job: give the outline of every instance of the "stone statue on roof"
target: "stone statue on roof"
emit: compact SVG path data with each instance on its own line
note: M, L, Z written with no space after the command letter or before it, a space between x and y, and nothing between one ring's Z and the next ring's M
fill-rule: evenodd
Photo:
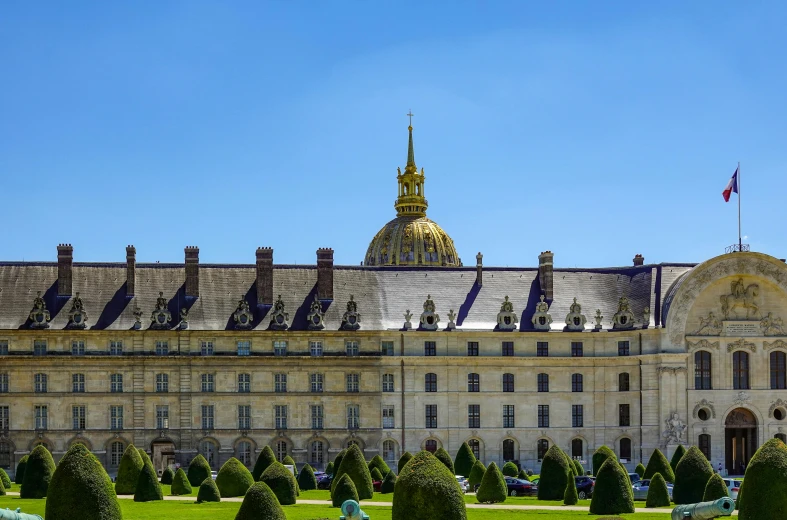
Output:
M42 329L49 328L50 312L46 309L46 305L41 295L41 291L37 291L37 295L34 300L33 307L29 314L29 319L31 323L30 327L36 329Z
M347 304L347 309L342 318L341 330L358 330L360 327L361 317L357 310L357 304L354 300L354 296L350 294L350 298Z

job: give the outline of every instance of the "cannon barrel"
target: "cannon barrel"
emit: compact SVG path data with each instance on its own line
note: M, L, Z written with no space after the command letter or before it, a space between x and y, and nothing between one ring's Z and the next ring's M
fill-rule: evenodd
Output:
M0 520L44 520L41 516L33 514L22 513L20 508L13 510L7 509L0 509Z
M342 503L341 508L342 516L340 516L340 520L369 520L369 516L361 510L359 503L355 501L350 499Z
M683 520L687 519L700 520L705 520L712 519L724 516L730 516L734 510L735 506L735 501L728 497L724 497L714 501L696 503L692 504L678 505L672 511L671 516L672 520Z

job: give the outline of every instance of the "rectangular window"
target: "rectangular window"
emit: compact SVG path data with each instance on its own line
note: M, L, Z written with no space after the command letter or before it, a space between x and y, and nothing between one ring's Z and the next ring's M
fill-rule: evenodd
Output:
M72 374L72 391L76 393L85 393L85 378L84 374Z
M123 430L123 406L110 406L110 428L113 430Z
M545 428L549 427L549 405L538 405L538 427Z
M395 428L395 420L394 411L395 409L393 405L389 405L387 406L383 406L382 411L382 425L383 429L391 429Z
M621 356L629 356L630 354L630 342L628 341L618 341L618 355Z
M770 389L783 389L787 388L787 355L783 352L774 351L769 355L770 361ZM2 377L0 376L0 382Z
M200 354L203 356L210 356L214 355L214 345L213 341L205 340L206 341L201 341L200 346Z
M238 374L238 393L250 393L250 374L242 373L244 374Z
M480 392L480 375L476 373L469 373L468 376L468 392Z
M72 425L74 430L84 430L86 427L86 410L84 405L73 405L72 408Z
M437 392L437 375L433 373L427 373L425 376L425 392Z
M156 413L156 424L157 429L168 429L169 425L169 413L168 405L159 405L155 407Z
M548 342L537 342L536 347L537 345L537 349L536 351L537 357L548 357Z
M359 392L359 374L346 374L346 391L348 392L355 393Z
M36 393L47 393L47 384L48 378L46 374L35 374L34 379L34 389Z
M201 374L201 392L214 392L214 374Z
M74 356L85 356L85 341L78 341L76 340L71 342L71 354Z
M155 346L155 354L158 356L164 356L168 355L169 352L168 347L168 341L156 341Z
M620 404L619 407L619 426L623 427L624 426L630 426L630 404Z
M202 405L201 408L202 415L201 418L201 426L202 430L212 430L214 427L214 405Z
M394 374L383 374L382 379L382 392L394 392Z
M571 342L571 356L574 357L583 357L583 342Z
M572 405L572 427L583 427L583 405Z
M279 430L287 430L287 405L275 405L274 409L275 415L275 428Z
M113 356L121 356L123 353L123 342L119 340L109 341L109 354Z
M548 374L542 373L537 375L537 392L549 392L549 378Z
M111 374L110 379L110 393L119 393L123 392L123 374Z
M393 356L394 354L394 342L392 341L383 341L381 344L381 351L383 356Z
M502 387L503 392L514 392L514 374L508 373L503 374Z
M468 428L480 428L480 405L476 404L469 404L468 407Z
M34 349L33 354L37 356L42 356L46 355L47 351L47 340L34 340Z
M10 428L10 406L0 406L0 431L5 431L7 432Z
M711 353L709 352L700 350L700 351L695 352L694 360L695 364L695 390L708 390L712 389L711 364Z
M346 355L349 356L354 357L359 355L359 345L357 341L346 341L345 344Z
M427 356L436 356L436 342L434 341L425 341L424 344L424 355Z
M47 405L35 405L35 430L46 430L48 427L48 409Z
M575 373L576 374L572 374L571 378L572 392L583 392L583 375Z
M321 357L323 354L323 347L321 341L310 341L310 355L313 357Z
M749 389L749 357L748 353L741 351L735 351L733 354L733 389Z
M5 393L9 392L9 375L6 373L0 373L0 393Z
M425 428L437 428L437 404L431 404L429 405L425 405Z
M359 405L347 405L347 428L351 430L358 429L360 421L359 418L360 413L359 410Z
M274 391L277 393L287 393L287 374L282 373L274 374Z
M238 430L247 430L251 429L251 405L238 405Z
M287 341L281 340L273 341L274 356L287 356Z
M467 345L467 356L478 356L479 354L479 343L477 342L468 342Z
M512 341L506 341L502 342L502 356L507 357L513 357L514 355L514 342Z
M318 373L310 374L311 393L318 393L323 392L323 375Z
M249 356L251 352L251 341L247 340L241 340L237 342L237 356Z
M619 376L619 391L623 392L627 392L630 388L630 384L629 375L628 373L620 373Z
M0 340L0 355L8 355L9 348L9 344L8 340Z
M168 392L168 374L160 373L162 374L156 374L156 392L163 393Z
M515 428L515 405L503 405L503 428Z
M313 430L322 430L324 426L324 413L322 405L311 405L311 426Z

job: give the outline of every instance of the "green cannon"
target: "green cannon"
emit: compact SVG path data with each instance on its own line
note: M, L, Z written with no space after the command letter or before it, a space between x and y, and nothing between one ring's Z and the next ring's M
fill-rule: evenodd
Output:
M340 520L369 520L370 516L362 511L360 507L359 503L355 501L350 499L342 503L341 508L342 516L340 516Z
M16 510L11 510L7 508L5 509L0 509L0 520L44 520L41 516L33 514L23 513L21 512L21 508L17 508Z
M733 513L735 506L734 500L728 497L724 497L714 501L704 502L693 504L678 505L672 510L671 517L672 520L683 520L687 519L700 520L704 520L713 519L724 516L729 516Z

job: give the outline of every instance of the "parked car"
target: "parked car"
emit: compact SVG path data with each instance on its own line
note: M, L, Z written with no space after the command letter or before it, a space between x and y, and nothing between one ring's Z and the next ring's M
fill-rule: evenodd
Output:
M463 493L467 493L469 489L469 482L467 478L461 475L456 475L457 482L459 483L461 490L462 488Z
M321 490L330 490L333 478L333 475L325 474L318 482L317 487Z
M637 473L628 473L629 478L632 484L636 482L641 480L641 478L639 474Z
M511 477L505 477L509 496L533 496L537 494L537 486L531 482Z
M587 476L576 476L575 479L578 496L579 499L588 499L592 497L593 489L595 484L594 480Z
M632 486L634 498L636 500L646 500L648 492L650 483L650 479L645 479L639 481ZM667 488L670 500L672 499L673 484L668 482L667 483Z
M742 480L737 480L725 478L723 480L727 487L730 498L737 501L739 491L742 484Z
M216 480L218 473L217 471L211 471L211 476L213 480Z

